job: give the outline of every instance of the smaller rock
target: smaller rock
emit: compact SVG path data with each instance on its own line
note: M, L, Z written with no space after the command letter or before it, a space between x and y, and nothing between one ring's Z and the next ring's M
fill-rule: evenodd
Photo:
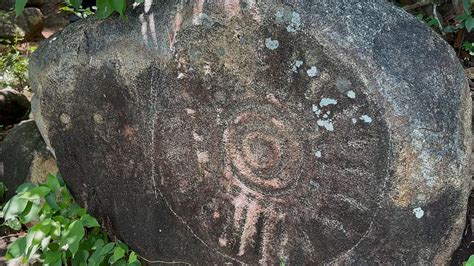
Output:
M16 37L21 39L27 41L33 40L41 36L41 32L44 27L44 20L42 12L37 8L25 8L23 12L20 16L16 17L14 11L6 12L0 12L0 38L9 40L14 41Z
M6 199L12 196L17 186L26 182L40 183L45 181L48 173L56 174L58 171L56 161L47 148L45 143L36 125L34 120L29 120L21 123L12 129L0 144L0 180L5 184L8 189Z
M31 107L30 103L26 96L12 89L4 89L0 91L0 126L5 127L19 123L20 121L28 119Z

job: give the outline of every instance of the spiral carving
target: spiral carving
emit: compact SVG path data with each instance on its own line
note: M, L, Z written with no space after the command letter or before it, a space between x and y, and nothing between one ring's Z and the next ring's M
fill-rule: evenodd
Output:
M225 151L232 165L234 176L247 186L252 189L266 194L282 192L288 189L301 173L301 166L303 162L303 157L301 151L301 144L294 131L295 126L291 120L282 112L270 105L254 105L246 108L238 113L230 119L223 135L223 142L225 147Z

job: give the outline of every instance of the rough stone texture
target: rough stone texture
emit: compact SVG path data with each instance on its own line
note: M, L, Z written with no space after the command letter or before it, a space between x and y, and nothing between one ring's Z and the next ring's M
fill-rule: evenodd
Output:
M13 128L4 139L0 143L0 179L8 188L7 198L12 196L17 186L25 182L41 183L45 181L48 173L56 174L58 170L55 159L47 149L45 144L33 120L29 120L21 123Z
M32 8L25 8L23 12L19 17L15 17L15 11L7 12L0 12L0 38L4 39L13 40L18 37L25 41L33 40L41 36L41 32L44 26L44 21L43 16L40 9L31 7Z
M55 151L62 173L77 199L102 221L105 226L149 260L182 261L197 264L247 263L334 264L445 264L458 243L462 233L469 187L468 164L470 149L471 102L464 74L453 51L433 32L412 16L382 1L353 1L289 1L280 5L270 1L230 1L194 2L188 5L172 5L163 1L143 4L129 12L127 21L117 18L101 21L90 19L75 23L43 44L32 57L30 73L36 98L33 105L36 120L43 135Z
M23 120L27 120L30 112L30 103L27 97L19 92L12 89L2 89L0 92L0 126L4 127L18 123Z

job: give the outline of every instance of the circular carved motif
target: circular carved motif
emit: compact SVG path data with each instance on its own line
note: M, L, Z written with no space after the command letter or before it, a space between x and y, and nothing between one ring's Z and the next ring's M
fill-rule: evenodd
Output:
M302 151L302 145L294 131L295 126L292 121L288 119L283 112L270 105L259 106L255 104L247 106L230 119L227 126L224 131L223 140L226 154L230 159L234 175L238 179L244 184L255 191L266 194L281 193L287 190L301 174L301 167L304 161L304 157Z

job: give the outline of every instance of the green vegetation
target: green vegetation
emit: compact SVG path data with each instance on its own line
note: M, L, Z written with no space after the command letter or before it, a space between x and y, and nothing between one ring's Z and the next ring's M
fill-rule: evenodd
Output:
M101 19L107 18L115 12L121 15L119 16L124 16L125 10L127 5L131 1L123 0L96 0L96 11L95 15ZM66 7L72 7L72 10L67 8L69 12L73 10L81 14L92 12L92 10L83 9L81 5L82 5L82 0L65 0ZM15 5L15 11L17 16L22 13L26 5L28 0L16 0ZM131 2L140 3L145 2L143 0L135 0Z
M111 242L101 229L97 220L87 213L85 209L76 204L60 175L56 176L49 174L46 183L37 185L30 183L25 183L17 188L16 193L3 207L0 216L4 221L3 225L7 226L15 230L27 229L27 233L10 244L6 256L6 260L19 259L23 264L38 261L45 265L140 265L136 254L120 241ZM0 193L5 190L4 186L0 186Z
M5 51L0 54L0 72L3 73L0 78L0 87L4 88L9 87L22 91L28 84L28 57L36 48L35 46L31 46L23 51L19 50L19 45L20 39L16 38L14 42L11 42L7 40L1 40L0 42L7 43L5 47Z

